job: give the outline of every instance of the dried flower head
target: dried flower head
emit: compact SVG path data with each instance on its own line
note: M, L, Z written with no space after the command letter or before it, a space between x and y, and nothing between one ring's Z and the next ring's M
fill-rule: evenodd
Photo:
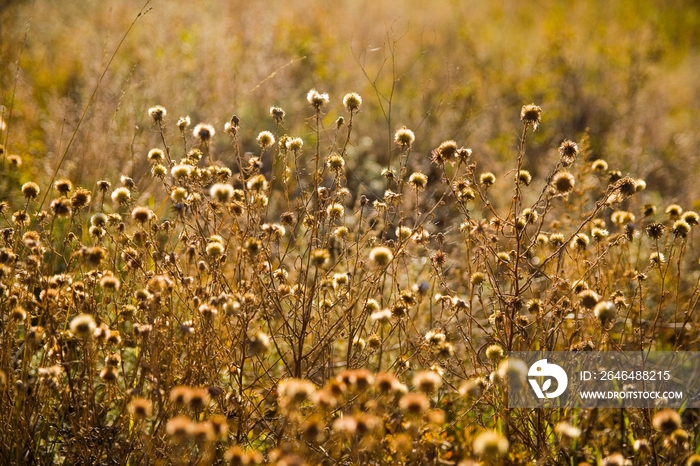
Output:
M270 108L269 113L270 117L274 120L277 125L281 124L286 114L286 113L282 108L273 106L271 107Z
M155 105L148 109L148 114L154 122L158 123L163 121L163 120L167 114L167 110L163 106L159 105Z
M386 267L393 259L393 254L391 250L386 247L381 246L373 249L372 250L369 255L369 258L372 263L373 264L378 267Z
M51 212L57 217L70 217L72 214L72 209L70 201L66 197L61 197L52 201L50 205Z
M591 163L591 169L598 174L602 174L608 171L608 165L606 161L601 159L598 159Z
M344 170L345 166L345 161L343 157L336 153L332 153L328 158L326 164L330 171L334 173L339 174Z
M307 99L308 103L318 110L320 110L323 106L327 105L329 101L329 97L327 93L320 93L314 89L311 89L307 94Z
M692 211L685 211L681 216L681 220L685 221L687 223L692 226L695 226L699 224L700 218L700 217L696 212Z
M663 234L666 228L663 224L659 223L652 223L647 225L645 229L647 235L652 239L659 239Z
M552 179L552 186L556 194L567 194L574 188L575 184L575 178L570 172L566 171L561 171L556 173Z
M529 171L525 170L520 170L518 174L518 181L526 186L529 186L532 180L532 176Z
M312 397L316 390L316 388L312 382L305 379L287 378L281 380L277 387L277 391L279 398L278 402L281 408L289 410L290 409L297 409L303 403L311 400Z
M408 130L405 126L400 129L396 131L394 138L395 143L399 145L402 149L406 149L410 148L415 140L415 134L409 128Z
M356 93L349 93L344 96L343 100L343 104L348 112L353 112L359 110L362 104L362 99L360 95Z
M230 201L232 197L234 192L234 187L228 184L218 183L213 185L210 189L210 196L216 201L220 203L226 203Z
M147 157L149 161L153 164L159 163L163 161L165 158L165 153L163 150L156 148L149 150Z
M680 205L675 204L671 204L665 209L665 213L672 219L676 219L680 217L683 212L683 210Z
M192 166L185 164L177 164L172 167L171 172L172 176L177 180L182 180L188 177L192 174Z
M60 179L55 182L54 186L57 191L63 196L67 196L69 193L73 188L72 182L70 180L66 179Z
M478 434L473 441L473 448L476 455L483 458L496 458L507 454L510 442L499 433L493 430L488 430Z
M246 186L248 190L259 193L268 189L268 183L264 175L259 174L252 177L247 181Z
M596 317L600 320L603 325L607 324L614 320L617 316L617 308L613 302L609 301L602 301L595 305L593 310Z
M132 417L137 420L150 418L152 416L153 412L152 402L145 398L137 397L132 399L128 406L128 410Z
M209 141L215 134L215 128L211 125L202 123L198 123L193 129L193 134L200 142L205 143Z
M457 143L453 140L449 140L441 143L438 147L431 152L431 159L432 163L439 165L444 165L444 163L449 161L457 156L458 148Z
M565 167L567 167L573 163L575 159L579 152L579 148L575 142L568 140L564 140L559 147L560 159L561 164Z
M125 187L120 187L115 189L112 193L111 198L114 203L120 205L124 205L131 201L131 193L129 189Z
M179 128L182 133L185 129L191 125L191 120L189 116L185 116L179 118L176 124L178 128Z
M599 302L601 298L595 291L591 290L584 290L579 293L580 302L582 306L588 309L594 309Z
M428 176L420 172L415 172L410 175L409 180L409 184L417 191L423 191L427 185L428 180Z
M256 140L259 146L260 145L263 150L271 146L275 143L275 139L273 134L269 131L263 131L258 134Z
M671 230L675 237L685 238L690 233L691 227L686 221L682 220L676 220L673 225Z
M413 378L412 382L414 386L420 391L426 393L431 393L439 389L442 385L442 377L437 373L433 371L422 371L417 373Z
M479 180L482 185L487 188L488 188L494 185L496 181L496 177L493 173L489 172L485 172L480 175L480 179Z
M71 204L74 209L78 210L89 205L92 200L92 194L89 190L82 188L77 188L74 193L70 199Z
M520 120L527 124L531 124L534 130L537 130L541 121L541 116L542 110L539 106L532 104L528 105L524 105L521 110L520 116Z
M408 393L403 396L399 401L399 408L411 414L415 415L419 415L426 411L426 410L430 408L430 401L426 395L422 393Z
M37 183L32 182L28 182L21 186L21 191L24 197L28 199L36 199L41 191Z
M285 145L287 149L295 153L301 150L303 146L303 141L301 138L295 137L297 138L290 138L286 141Z
M328 250L320 248L318 249L314 249L311 253L310 261L311 259L311 264L317 267L322 267L326 266L330 259L330 254Z
M497 344L493 344L486 348L485 354L488 360L492 362L497 362L501 360L504 356L504 351L501 346Z
M96 325L95 321L92 315L86 314L79 314L72 319L70 323L70 330L74 335L79 336L85 338L92 336L95 329Z
M563 421L557 424L554 429L555 432L563 437L566 437L572 439L579 438L581 434L581 429L572 425L569 422Z
M120 282L118 278L112 275L104 275L100 281L100 284L103 289L108 290L114 291L118 291L120 287Z
M154 217L154 213L150 209L146 207L138 206L140 207L135 207L132 211L131 215L133 220L141 224L144 224L149 221Z
M653 428L668 436L681 427L681 418L677 411L669 409L663 409L657 412L652 421Z

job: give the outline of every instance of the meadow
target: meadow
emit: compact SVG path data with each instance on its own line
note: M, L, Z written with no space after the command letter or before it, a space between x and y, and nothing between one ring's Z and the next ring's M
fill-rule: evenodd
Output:
M438 1L428 7L416 1L297 2L181 1L64 2L4 0L0 10L0 464L261 464L608 465L700 465L700 417L695 409L508 409L506 378L520 367L507 361L511 350L605 351L697 351L700 337L700 254L696 240L700 206L698 152L700 8L693 1L489 2Z

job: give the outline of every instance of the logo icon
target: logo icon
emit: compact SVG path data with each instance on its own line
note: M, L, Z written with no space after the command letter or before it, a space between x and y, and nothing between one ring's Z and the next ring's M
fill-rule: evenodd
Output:
M528 380L538 398L555 398L560 396L566 390L568 383L568 377L563 368L556 364L547 362L547 359L541 359L532 364L528 372ZM552 379L556 380L557 384L556 388L553 392L548 392L552 384ZM546 377L541 387L536 378L541 378Z

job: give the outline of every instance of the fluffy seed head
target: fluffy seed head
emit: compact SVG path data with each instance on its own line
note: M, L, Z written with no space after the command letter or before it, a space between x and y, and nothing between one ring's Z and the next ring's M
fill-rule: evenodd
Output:
M497 362L501 360L504 356L504 350L500 345L494 344L487 347L485 353L486 357L492 362Z
M681 220L685 221L687 223L692 226L695 226L699 224L700 218L700 217L696 212L692 211L685 211L681 216Z
M154 216L153 212L149 209L145 207L140 206L133 209L131 215L134 220L139 223L143 224L151 220Z
M680 217L683 211L683 210L680 205L675 204L671 204L665 209L665 213L672 219L676 219Z
M286 114L286 113L282 108L274 106L270 108L269 112L270 116L278 125L281 124Z
M575 142L568 140L564 140L558 149L561 157L560 160L563 166L567 167L573 163L575 159L579 152L579 148Z
M328 158L326 164L329 169L334 173L339 174L344 170L345 166L345 161L343 157L336 153L332 153Z
M279 398L279 405L284 409L291 409L296 408L303 403L310 400L317 389L312 382L304 379L287 378L281 380L277 387L277 391Z
M442 385L442 377L434 371L421 371L414 376L412 380L413 385L420 391L426 393L431 393L439 389Z
M379 247L375 247L370 253L369 258L372 263L376 266L380 267L384 267L388 265L393 259L393 254L391 250L386 247L381 246Z
M541 121L541 116L542 110L539 106L532 104L528 105L524 105L521 110L520 116L520 120L528 124L532 125L534 130L537 130Z
M423 191L427 185L428 179L427 175L426 175L421 172L415 172L410 175L409 179L409 183L418 191Z
M213 185L210 189L210 196L216 201L220 203L225 203L230 201L233 195L234 189L231 185L222 183L218 183Z
M672 232L675 237L685 238L691 230L691 226L687 222L683 220L676 220L672 227Z
M494 458L506 455L509 447L509 441L496 431L492 430L487 430L477 435L474 440L473 445L474 452L477 456L485 458Z
M131 191L129 191L129 188L121 187L112 191L112 200L115 204L119 205L123 205L131 201Z
M128 410L132 417L136 419L143 419L150 418L153 412L152 407L152 402L145 398L139 397L132 399L128 406Z
M200 123L194 127L193 131L193 135L201 142L206 142L210 140L215 134L215 129L212 125Z
M311 253L311 264L317 267L321 267L325 266L328 262L330 258L330 252L326 249L314 249Z
M165 159L165 154L163 150L156 148L149 150L147 157L149 161L150 162L154 164L159 163Z
M215 258L220 258L223 254L225 249L223 245L219 242L209 242L206 247L206 253L208 257Z
M259 133L256 139L257 143L260 145L263 150L271 146L275 143L275 139L273 134L269 131L263 131Z
M566 171L560 171L554 175L552 181L552 185L556 193L561 194L567 194L574 188L575 184L575 178L570 172Z
M88 337L92 335L96 327L96 324L92 315L86 314L79 314L72 319L70 323L70 330L74 335L82 337Z
M73 186L71 181L67 179L62 179L57 181L56 181L54 185L57 191L63 196L67 196L69 192L73 189Z
M409 129L404 126L404 127L396 131L395 135L394 140L402 149L410 148L413 143L415 139L415 134Z
M25 198L29 199L33 199L37 198L41 190L37 184L33 182L27 182L21 187L21 191Z
M298 138L291 138L286 141L285 145L288 150L295 152L297 152L302 149L303 145L303 141L302 139L297 137Z
M431 156L431 161L438 165L442 165L446 162L456 157L458 150L457 143L453 140L449 140L441 143L437 148L432 151Z
M520 183L524 184L525 186L529 186L532 180L532 176L529 171L525 170L520 170L518 175L518 179Z
M70 200L64 197L52 200L50 206L51 210L56 217L69 217L72 213L72 209L71 205Z
M387 309L382 309L384 310L374 312L370 315L370 319L376 322L383 324L387 324L391 321L392 314L391 310Z
M307 99L308 103L318 110L320 110L323 106L327 105L329 101L329 97L327 93L320 93L314 89L311 89L307 94Z
M120 287L120 282L118 278L111 275L105 275L100 281L101 287L106 290L118 291Z
M344 96L343 100L343 104L348 112L358 111L362 104L362 99L360 95L356 93L349 93Z
M597 293L592 290L583 290L578 295L580 299L581 305L588 309L592 309L600 302L600 297Z
M264 175L259 174L252 177L247 181L246 185L248 190L258 192L266 191L268 187L268 183Z
M338 219L342 218L345 214L345 209L343 205L338 203L332 203L327 207L326 212L331 219Z
M167 114L167 110L162 106L158 105L154 105L148 109L148 114L154 122L162 122L164 118Z
M617 309L614 303L610 301L602 301L595 305L594 310L595 315L603 324L607 324L616 318L617 314Z
M681 427L681 420L680 415L676 411L669 409L663 409L656 413L653 419L652 424L655 429L667 435L669 435Z
M191 120L189 116L183 116L185 117L180 117L176 123L181 132L184 132L185 129L191 125Z
M430 401L426 395L422 393L408 393L402 397L399 401L399 408L411 414L416 415L420 415L430 407Z
M493 173L489 172L485 172L480 175L480 182L483 186L488 188L489 187L493 186L496 181L496 177Z
M593 171L599 174L605 173L608 169L608 165L606 161L601 159L598 159L593 162L592 161L591 167Z
M265 352L269 349L270 345L270 339L268 335L262 332L258 332L258 333L249 338L246 343L247 343L248 349L251 355L256 355L261 354Z
M478 286L483 284L486 280L486 275L481 272L475 272L470 276L470 281L473 286Z
M580 233L575 235L571 242L569 246L573 250L578 251L582 251L586 249L590 242L589 238L586 234Z

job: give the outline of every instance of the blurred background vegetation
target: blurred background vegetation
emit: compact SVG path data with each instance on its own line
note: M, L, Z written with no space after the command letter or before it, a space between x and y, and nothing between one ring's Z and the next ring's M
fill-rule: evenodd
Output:
M344 111L340 98L350 90L362 94L366 103L355 124L363 137L349 154L348 165L366 178L377 177L388 161L394 131L404 125L416 131L417 139L411 164L428 172L428 151L450 138L473 149L486 164L481 168L497 171L514 155L518 137L512 128L521 104L533 102L544 108L543 121L524 166L537 176L539 163L564 138L578 140L588 127L593 158L605 158L611 167L647 180L648 189L673 201L700 208L700 185L693 180L699 171L700 59L700 4L695 0L543 1L442 1L436 2L359 0L334 4L320 0L276 2L156 0L128 35L107 74L59 173L84 186L124 174L146 183L149 176L145 154L160 138L145 111L155 103L167 107L171 133L179 115L213 124L219 133L234 112L241 117L243 147L254 152L257 132L276 127L267 114L271 104L286 109L288 134L313 139L303 120L312 114L303 97L311 87L330 94L332 103L324 123L329 128ZM1 137L9 153L21 155L24 165L21 176L41 183L49 179L111 54L144 2L139 0L112 2L6 1L0 2L0 82L4 119L10 123ZM214 140L217 158L224 163L233 162L230 138L222 136Z

